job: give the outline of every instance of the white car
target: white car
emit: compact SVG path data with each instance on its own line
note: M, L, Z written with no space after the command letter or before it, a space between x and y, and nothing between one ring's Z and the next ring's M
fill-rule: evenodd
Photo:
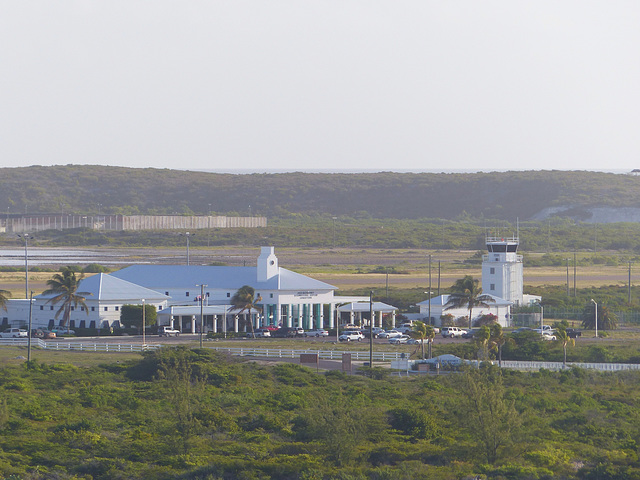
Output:
M348 342L353 341L360 341L364 339L365 338L363 334L359 331L351 331L342 334L338 338L339 341L344 341Z
M314 337L329 336L329 332L327 330L321 329L314 329L316 330L305 331L304 334L305 337Z
M541 334L543 340L549 341L553 341L557 340L557 338L556 336L552 334L547 332L543 332L542 335Z
M458 327L443 327L441 331L441 334L443 338L448 338L446 337L455 338L460 338L462 335L467 333L467 331Z
M162 326L158 327L158 334L160 337L164 336L168 337L173 336L178 337L180 333L179 330L173 328L169 326Z
M379 338L384 338L388 339L398 337L402 335L402 332L401 332L397 330L388 330L390 331L385 331L379 334Z
M411 337L407 335L400 335L400 336L389 339L389 343L392 344L396 345L405 344L411 339Z
M254 335L253 333L254 338L269 338L271 337L271 333L268 329L264 328L260 328L260 329L255 330ZM246 336L251 337L251 333L248 333Z
M0 333L0 337L3 338L27 338L28 335L26 330L17 328L10 328L5 331Z

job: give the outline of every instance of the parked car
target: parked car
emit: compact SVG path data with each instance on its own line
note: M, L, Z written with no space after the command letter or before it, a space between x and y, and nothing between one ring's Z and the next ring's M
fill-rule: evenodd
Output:
M557 340L557 337L554 335L548 332L543 332L542 335L541 334L543 340L549 341L553 341Z
M173 336L178 337L180 333L179 330L172 328L174 327L166 326L161 326L159 327L158 328L158 334L160 337L164 336L169 337Z
M471 339L472 339L479 333L480 329L473 329L466 332L461 335L462 338Z
M395 327L395 329L403 334L405 334L413 330L413 324L411 323L404 323L399 326Z
M282 338L286 338L299 336L303 336L305 332L303 328L299 327L283 327L271 333L271 337Z
M350 331L344 333L338 337L339 342L340 341L344 341L348 342L353 341L360 341L364 339L365 338L361 331Z
M520 327L520 328L513 330L512 333L517 334L519 334L527 332L532 332L533 330L532 328L526 327Z
M0 331L0 337L3 338L27 338L28 336L27 331L23 329L17 328L10 328L1 333Z
M328 330L322 329L314 329L316 330L305 331L304 334L305 337L314 337L329 336L329 334Z
M389 343L394 345L405 344L411 339L411 337L407 335L400 335L400 336L392 338L389 339Z
M467 331L458 327L443 327L441 331L441 334L443 338L448 338L446 337L454 338L458 338L467 333Z
M401 335L402 335L402 333L396 330L388 330L390 331L385 331L379 334L379 338L383 338L387 339L397 337Z
M51 331L55 333L57 336L66 335L75 335L75 331L66 326L58 326L51 329Z
M249 332L247 333L247 337L252 338L250 337L257 338L266 338L271 337L271 333L268 329L264 328L256 329L253 333Z
M380 335L385 330L379 327L372 327L371 332L373 334L373 338L378 338ZM365 327L362 331L366 338L369 338L369 328Z
M43 339L50 339L55 338L57 337L56 333L46 329L33 329L32 332L32 337Z

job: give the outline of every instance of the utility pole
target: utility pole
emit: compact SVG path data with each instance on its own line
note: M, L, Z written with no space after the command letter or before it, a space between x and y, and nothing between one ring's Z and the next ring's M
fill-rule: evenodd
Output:
M431 264L431 259L432 257L430 253L428 263L429 280L428 303L428 324L431 325L431 307L432 285Z
M576 254L574 251L574 295L573 295L575 299L577 296L577 267L576 258Z
M628 268L628 303L630 306L631 302L631 261L629 261Z
M32 292L31 290L29 299L30 299L29 309L28 328L28 355L27 359L30 363L31 359L31 340L32 334L31 336L32 324L32 317L33 295L33 290Z
M204 288L208 286L209 285L204 284L200 284L202 285L198 285L201 287L200 302L200 333L199 342L200 348L203 348L203 333L204 329L203 314L204 291Z
M568 298L570 295L569 275L569 258L567 258L566 261L566 294Z
M373 366L373 335L372 331L373 325L373 314L374 316L373 307L373 289L370 292L370 320L369 331L370 355L370 360L369 364L371 375L373 374L372 370Z

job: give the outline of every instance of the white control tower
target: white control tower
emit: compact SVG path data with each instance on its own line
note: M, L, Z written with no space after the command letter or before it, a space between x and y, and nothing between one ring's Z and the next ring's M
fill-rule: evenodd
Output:
M486 242L488 254L483 256L482 271L482 289L484 294L490 294L512 302L516 305L521 305L523 301L523 264L522 255L516 254L519 243L519 238L515 236L510 238L492 237L487 237Z

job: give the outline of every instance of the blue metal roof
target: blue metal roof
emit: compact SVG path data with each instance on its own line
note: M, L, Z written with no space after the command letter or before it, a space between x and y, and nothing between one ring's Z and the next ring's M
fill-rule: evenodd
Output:
M279 268L279 273L271 278L264 282L257 282L257 267L211 266L160 265L134 265L112 273L111 275L129 282L159 291L175 288L189 289L197 285L206 284L208 289L221 289L236 290L247 284L258 290L336 290L334 286L288 270L283 268Z
M79 283L77 290L78 294L82 294L86 300L119 301L135 300L140 302L143 298L148 301L162 301L170 298L161 293L109 275L100 273L84 279ZM41 295L35 297L39 299L49 299L56 295Z

